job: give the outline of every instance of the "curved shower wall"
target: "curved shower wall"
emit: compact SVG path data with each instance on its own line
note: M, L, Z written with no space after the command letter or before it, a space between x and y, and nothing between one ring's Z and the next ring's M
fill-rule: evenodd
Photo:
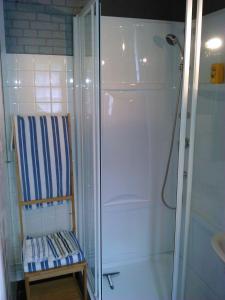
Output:
M102 84L101 104L102 108L101 115L102 139L101 153L102 165L102 226L103 258L103 273L109 268L115 268L120 271L122 265L145 260L153 256L164 253L172 253L174 246L175 212L168 209L162 205L160 195L161 187L167 161L176 101L177 81L179 74L179 50L168 45L165 40L166 33L174 33L182 39L183 29L183 23L121 18L101 17L101 72ZM176 179L178 139L176 139L166 194L169 203L175 206L176 192Z

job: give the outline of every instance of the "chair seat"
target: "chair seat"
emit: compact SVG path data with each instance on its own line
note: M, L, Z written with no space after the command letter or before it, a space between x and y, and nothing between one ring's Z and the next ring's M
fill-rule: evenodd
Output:
M24 240L23 247L23 258L24 272L30 272L43 271L47 270L77 263L84 261L84 256L78 241L74 232L70 231L61 231L38 237L33 237L29 236Z

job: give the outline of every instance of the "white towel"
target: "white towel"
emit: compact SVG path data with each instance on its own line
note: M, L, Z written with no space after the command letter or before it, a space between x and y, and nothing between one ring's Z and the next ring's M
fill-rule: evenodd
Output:
M49 247L46 236L42 236L44 237L39 237L35 238L25 239L24 242L23 250L24 260L26 263L35 262L40 262L48 259L50 254L51 254L51 251L49 251Z
M70 231L62 231L60 232L52 233L45 236L39 237L28 238L24 240L23 251L23 259L26 264L31 263L37 263L42 262L47 260L50 261L61 259L78 254L80 251L79 244L78 244L74 233Z

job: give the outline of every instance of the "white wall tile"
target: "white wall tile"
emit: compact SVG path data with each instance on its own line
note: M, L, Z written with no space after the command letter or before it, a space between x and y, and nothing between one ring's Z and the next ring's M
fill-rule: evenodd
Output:
M51 97L53 102L66 102L67 100L67 88L63 86L61 87L52 87L51 90Z
M35 107L35 103L22 103L18 104L19 106L19 114L34 114L36 111Z
M67 69L66 67L67 71L72 71L73 73L73 57L69 56L67 57L66 58L66 63Z
M22 86L26 86L31 87L29 86L34 86L34 72L33 70L27 71L22 70L18 70L17 77L18 75L19 85Z
M19 86L18 77L18 75L17 70L10 69L6 69L8 70L5 70L4 84L7 86Z
M36 71L35 74L35 86L42 86L40 87L46 86L50 86L50 75L48 71Z
M18 59L17 55L13 54L15 55L5 55L5 59L4 59L3 63L5 63L5 66L3 66L9 70L17 70L18 68Z
M7 99L11 102L17 102L18 96L18 89L20 88L16 87L5 87L4 90L4 94Z
M34 70L35 62L35 57L33 55L21 54L20 55L16 55L17 63L17 69L20 70L32 71Z
M55 56L51 59L50 66L50 70L53 71L65 72L67 69L67 64L68 58L67 58L63 56ZM72 66L72 62L68 62L71 64Z
M67 86L72 87L73 87L74 80L73 76L73 72L72 71L68 71L67 74L67 80L66 78L67 82Z
M57 114L58 113L66 113L67 111L67 105L64 103L52 103L52 112Z
M34 67L35 71L49 71L52 57L47 55L37 55L33 56L34 58Z
M51 88L49 87L37 87L36 86L35 91L36 102L51 102Z
M34 103L35 101L35 92L33 88L33 87L28 86L24 87L25 86L21 86L17 89L14 89L14 93L16 94L17 98L17 102L20 103L25 102L29 102Z
M65 86L67 85L67 81L66 72L53 72L53 70L50 74L51 86Z
M51 113L51 103L37 103L36 106L36 111L39 113Z

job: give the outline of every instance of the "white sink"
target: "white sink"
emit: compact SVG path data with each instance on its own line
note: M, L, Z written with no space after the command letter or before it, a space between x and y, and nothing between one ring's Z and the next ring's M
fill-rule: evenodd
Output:
M218 256L219 256L221 260L225 263L225 233L220 233L213 236L212 240L212 244L213 248Z

